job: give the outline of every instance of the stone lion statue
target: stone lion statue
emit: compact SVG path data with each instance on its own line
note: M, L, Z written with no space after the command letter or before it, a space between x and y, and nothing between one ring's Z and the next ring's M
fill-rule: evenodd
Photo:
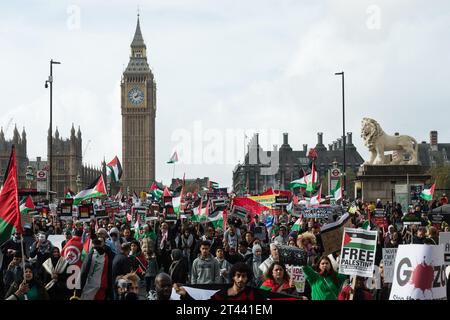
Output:
M369 150L371 154L370 159L364 163L367 164L418 164L418 144L415 139L407 135L403 135L393 136L386 134L376 120L368 118L363 118L361 124L361 136L365 145ZM390 162L386 161L384 153L386 151L393 151L392 161ZM404 161L406 153L409 157L410 160Z

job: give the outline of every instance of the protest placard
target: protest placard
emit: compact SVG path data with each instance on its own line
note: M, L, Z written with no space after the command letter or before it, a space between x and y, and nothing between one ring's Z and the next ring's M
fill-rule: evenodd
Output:
M382 249L384 268L384 282L387 283L392 283L394 272L394 267L395 259L397 252L397 248L384 248Z
M286 270L292 280L293 280L297 293L304 293L305 287L305 281L306 279L301 267L300 266L286 265Z
M311 218L320 219L324 219L328 221L330 216L333 214L333 208L328 206L329 207L321 207L313 208L303 207L301 210L302 215L303 213L303 218L307 219Z
M325 224L321 229L321 237L325 256L335 252L339 252L341 249L342 237L345 227L349 227L351 224L350 214L346 213L339 218L336 222Z
M344 231L342 241L342 246L339 264L340 265L339 272L343 274L351 275L355 275L363 277L372 277L374 270L375 255L376 249L377 231L370 231L362 229L344 228Z
M449 265L450 265L450 232L440 232L439 235L439 244L443 245L444 249L444 264Z
M390 300L446 300L446 278L443 251L443 245L433 245L411 244L409 245L400 245L398 248L395 263L394 274L390 296Z

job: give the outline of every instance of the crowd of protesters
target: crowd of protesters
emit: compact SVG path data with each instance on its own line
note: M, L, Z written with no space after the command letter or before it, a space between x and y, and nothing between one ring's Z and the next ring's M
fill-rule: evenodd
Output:
M336 264L339 254L325 255L321 239L321 229L324 222L317 219L301 219L300 228L293 231L292 226L300 219L283 209L274 219L273 223L268 229L262 215L244 219L229 214L226 230L209 222L198 222L180 218L169 222L163 217L144 222L136 231L133 224L125 218L111 220L106 218L88 221L63 221L56 217L34 221L22 234L16 233L2 247L0 298L11 300L65 300L74 299L93 300L170 299L173 289L185 299L191 298L183 286L194 285L224 285L224 289L214 294L213 299L256 299L264 291L279 293L295 299L326 300L347 300L352 294L354 299L373 300L384 300L389 298L390 284L384 284L381 272L381 286L377 289L369 289L365 278L357 277L355 288L350 288L350 277L340 274ZM440 200L428 203L421 201L404 209L398 204L378 201L367 203L358 200L345 204L345 211L350 212L352 227L358 228L368 224L370 228L379 232L375 263L382 270L382 248L395 248L402 244L439 244L439 231L448 231L448 225L444 222L438 226L432 225L427 213L433 208L449 202L444 194ZM308 258L302 268L306 281L304 292L298 293L285 265L279 259L278 249L280 245L301 248ZM71 280L70 266L73 262L73 256L69 256L69 245L84 249L79 252L79 279ZM385 218L384 223L378 227L369 218L378 209L383 209ZM48 240L49 235L64 235L66 240L61 244L62 251ZM404 219L415 218L421 224L403 225ZM264 237L255 236L255 228L264 228ZM70 287L68 283L79 283Z

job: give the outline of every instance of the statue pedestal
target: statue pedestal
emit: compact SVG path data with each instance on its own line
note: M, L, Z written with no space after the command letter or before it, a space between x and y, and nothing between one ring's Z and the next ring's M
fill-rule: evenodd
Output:
M383 203L390 202L397 202L401 203L404 211L411 200L411 189L421 189L431 177L427 172L427 168L420 165L361 165L357 174L355 185L355 194L365 202L374 201L379 198ZM418 195L412 193L413 198Z

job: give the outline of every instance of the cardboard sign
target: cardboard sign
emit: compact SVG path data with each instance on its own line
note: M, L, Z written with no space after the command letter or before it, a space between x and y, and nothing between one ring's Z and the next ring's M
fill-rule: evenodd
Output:
M350 227L351 223L350 214L346 213L339 218L336 222L325 224L321 229L321 236L325 256L335 252L339 252L341 250L342 238L345 227Z
M430 245L412 244L410 245L400 245L396 254L394 274L390 296L389 300L446 300L446 288L447 278L445 272L446 265L444 263L444 258L443 254L444 249L443 245Z
M397 248L384 248L382 249L384 268L384 282L387 283L392 283L394 272L396 253L397 255Z
M362 229L346 228L345 227L342 239L342 246L339 264L339 273L350 275L355 275L363 277L373 277L375 257L378 231L370 231Z

